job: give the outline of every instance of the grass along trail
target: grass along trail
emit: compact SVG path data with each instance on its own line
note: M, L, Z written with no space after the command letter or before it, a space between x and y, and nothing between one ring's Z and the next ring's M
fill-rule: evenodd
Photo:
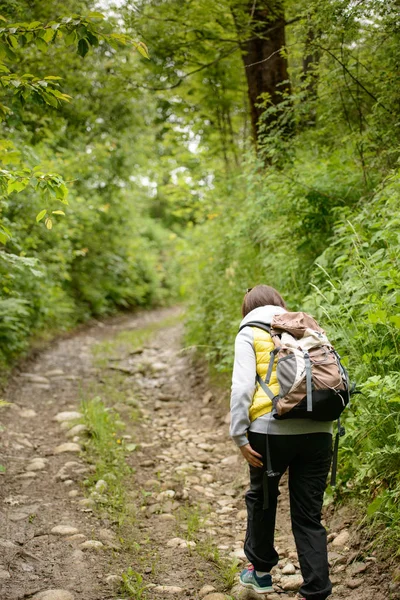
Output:
M0 600L91 600L187 598L213 600L260 598L254 593L237 587L237 571L245 561L242 550L246 517L243 495L247 487L247 468L229 438L227 419L227 391L210 390L205 369L194 365L190 353L182 351L182 325L176 308L115 318L54 343L35 360L14 376L4 398L12 404L3 410L3 455L0 460L7 470L1 477L0 554ZM342 509L327 514L334 593L331 599L380 600L399 599L398 590L382 567L358 540L351 511ZM276 542L282 559L274 571L275 593L267 595L268 600L287 600L294 597L301 580L288 517L288 495L283 481Z

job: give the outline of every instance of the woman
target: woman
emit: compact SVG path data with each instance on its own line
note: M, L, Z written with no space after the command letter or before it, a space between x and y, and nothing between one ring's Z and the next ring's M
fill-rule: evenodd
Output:
M264 285L259 285L247 291L243 301L241 330L236 337L234 366L232 380L230 434L250 467L250 487L245 497L248 516L244 551L251 564L239 574L241 584L263 594L273 591L270 570L278 563L279 557L274 547L274 534L279 482L285 471L289 469L289 485L291 520L303 581L298 598L305 600L325 600L331 593L332 587L329 578L326 531L321 524L321 514L324 492L332 455L332 422L322 422L309 419L292 419L278 420L272 417L272 402L256 380L257 374L265 379L270 359L270 353L274 348L271 336L262 328L242 325L256 321L270 326L273 316L287 311L285 302L274 288ZM275 363L268 386L274 395L279 391Z

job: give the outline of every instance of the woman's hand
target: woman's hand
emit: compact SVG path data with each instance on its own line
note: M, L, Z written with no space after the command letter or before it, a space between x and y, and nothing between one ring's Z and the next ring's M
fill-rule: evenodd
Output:
M262 467L263 465L262 461L259 459L262 459L262 455L261 455L251 448L250 444L246 444L246 445L240 447L240 450L242 454L246 460L251 466L256 467Z

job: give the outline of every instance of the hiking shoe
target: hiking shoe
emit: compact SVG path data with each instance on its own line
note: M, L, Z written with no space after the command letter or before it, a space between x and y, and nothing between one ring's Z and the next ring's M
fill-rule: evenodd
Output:
M256 592L262 594L268 593L274 591L272 585L272 578L270 574L267 574L261 577L257 576L253 565L248 565L240 574L239 578L240 582L244 587L251 588Z

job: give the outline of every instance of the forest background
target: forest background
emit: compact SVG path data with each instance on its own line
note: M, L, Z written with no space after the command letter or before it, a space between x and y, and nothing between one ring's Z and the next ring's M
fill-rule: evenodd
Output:
M263 281L278 288L291 308L313 312L335 342L360 390L346 416L347 434L341 445L339 481L335 496L359 503L375 545L392 553L400 548L400 403L399 384L400 274L399 269L400 13L397 1L292 0L157 0L119 1L117 6L88 0L69 0L47 3L24 0L0 0L0 161L0 368L5 373L36 339L49 337L88 319L139 306L148 307L185 299L188 304L187 344L196 347L220 376L230 371L242 297L246 288Z

